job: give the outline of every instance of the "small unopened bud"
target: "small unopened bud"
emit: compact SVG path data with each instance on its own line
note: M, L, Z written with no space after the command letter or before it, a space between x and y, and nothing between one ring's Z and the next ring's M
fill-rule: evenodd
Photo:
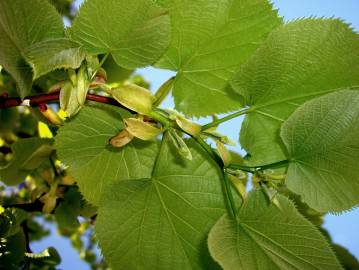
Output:
M191 135L194 137L198 137L200 135L202 127L198 124L191 121L182 116L177 116L176 118L176 122L177 124L182 130Z
M208 136L216 140L218 140L224 144L225 144L232 146L236 146L236 143L228 137L216 131L212 131L208 130L203 133L206 136Z
M218 153L223 161L224 165L227 166L232 163L232 157L230 152L229 151L221 141L217 140L216 139L216 144Z
M76 90L73 86L73 85L71 81L66 81L63 86L60 92L60 106L62 110L66 112L69 117L70 117L76 114L80 111L81 107L80 103L78 101Z
M246 187L242 180L235 176L229 174L228 177L242 198L243 199L245 199L247 194L246 189Z
M63 120L59 117L57 113L53 111L51 107L49 107L45 104L39 104L39 110L42 114L50 123L54 125L59 126L63 125Z
M81 66L80 70L78 72L77 77L77 81L75 89L77 96L78 103L82 106L85 104L86 98L89 88L90 83L89 80L86 66Z
M168 130L169 138L170 138L173 144L178 151L179 154L183 157L189 160L192 160L192 156L191 152L185 142L182 137L178 135L177 131L173 129Z
M65 176L61 179L61 184L66 185L71 185L75 184L76 181L75 180L72 176L67 175Z
M106 71L102 68L100 68L97 72L95 76L95 81L98 82L102 83L106 83L107 79L107 75Z
M134 136L130 134L127 130L123 130L114 137L110 139L109 143L114 147L119 148L123 147L129 143L133 140Z
M149 114L152 110L152 105L154 101L154 98L149 90L136 85L131 84L127 84L119 88L109 90L110 94L121 104L126 107L134 111L145 115Z
M56 206L57 201L57 197L56 196L51 194L52 193L46 193L42 198L41 196L40 201L44 203L42 210L42 212L48 214L52 213Z
M151 140L153 139L161 133L161 129L158 128L151 124L135 118L128 118L124 120L124 121L126 125L126 130L132 135L142 140Z

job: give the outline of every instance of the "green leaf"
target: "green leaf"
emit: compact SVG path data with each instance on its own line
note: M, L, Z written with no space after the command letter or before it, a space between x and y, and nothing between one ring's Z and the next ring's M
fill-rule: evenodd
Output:
M53 6L47 0L10 0L0 0L0 63L12 76L15 80L17 84L19 94L23 98L30 93L32 82L32 73L31 69L26 63L22 55L27 47L42 41L50 39L63 37L63 26L62 19Z
M153 157L157 151L157 144L135 140L123 148L114 148L109 144L109 140L120 132L124 127L121 116L125 116L123 110L112 106L93 104L87 106L72 120L68 122L60 129L56 138L56 148L60 160L69 166L69 172L76 180L86 200L95 205L97 205L99 199L102 191L105 187L115 181L131 178L145 178L150 176L154 162Z
M333 244L332 246L335 253L338 258L338 259L343 266L345 270L355 270L359 269L359 262L356 257L352 254L345 248L337 244Z
M288 156L291 161L287 173L286 184L290 190L302 196L303 200L311 207L320 212L347 210L359 204L359 184L357 180L359 176L359 170L358 166L359 160L359 91L349 90L344 90L320 97L306 103L296 110L290 118L282 125L281 136L288 151Z
M165 10L159 7L151 0L138 0L134 1L118 0L88 0L81 6L78 17L74 21L71 31L71 37L80 43L88 53L95 54L111 53L118 65L128 69L131 69L152 64L158 60L164 52L169 43L170 29L170 22Z
M83 52L78 43L72 41L66 38L61 38L57 39L53 39L40 42L33 45L27 48L24 52L24 57L32 67L34 75L33 74L34 79L46 74L54 70L63 68L68 69L70 68L75 69L79 68L85 56L84 52Z
M127 180L115 183L103 193L95 229L104 256L114 269L217 269L210 258L207 248L206 240L208 231L215 222L225 211L225 204L222 193L221 174L216 164L212 162L204 151L191 140L187 142L193 155L192 162L179 157L166 134L165 136L152 171L148 177L141 179L128 178Z
M133 70L129 70L121 67L115 62L112 56L109 56L107 60L105 62L103 66L106 72L107 78L107 83L119 83L124 81L128 79L133 74Z
M225 215L215 224L210 233L208 241L211 254L216 261L222 266L224 270L231 269L255 270L258 269L265 270L284 269L282 270L294 269L317 270L342 269L335 256L325 239L313 225L298 213L293 203L285 197L281 195L277 195L280 208L268 201L266 196L262 190L256 190L251 193L242 206L238 213L237 221L232 219Z
M22 139L16 142L12 145L12 149L14 157L6 167L0 168L0 180L7 185L17 185L25 180L26 176L30 174L32 170L36 169L45 159L49 157L49 156L53 150L52 145L53 141L52 139L30 138L28 139Z
M324 94L355 85L359 85L359 35L353 32L348 26L339 20L329 19L305 19L289 23L273 31L265 43L246 64L242 66L233 83L234 90L245 97L246 105L250 107L250 112L243 123L240 140L242 146L252 157L249 162L253 165L261 165L275 162L285 159L285 149L279 137L280 125L293 113L295 109L306 101Z
M201 116L230 111L241 107L242 98L228 87L228 82L239 67L258 47L272 29L280 24L281 20L273 9L271 4L266 0L226 0L222 1L214 0L159 0L158 2L170 9L172 28L172 39L171 44L167 52L156 66L178 71L177 77L175 81L173 93L177 109L189 115Z

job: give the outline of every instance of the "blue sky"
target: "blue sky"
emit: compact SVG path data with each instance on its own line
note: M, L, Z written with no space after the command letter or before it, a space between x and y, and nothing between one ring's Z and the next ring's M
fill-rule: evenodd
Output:
M355 30L359 32L359 0L274 0L273 3L287 22L296 18L313 16L318 17L339 17L350 23ZM345 213L339 216L327 215L325 219L325 228L329 230L335 242L346 247L359 259L359 230L356 228L359 223L359 208L350 212ZM34 251L39 251L52 245L56 247L63 257L63 261L60 267L65 270L69 269L86 270L90 268L79 259L79 255L73 250L68 240L62 238L57 235L55 228L51 228L52 232L52 236L40 242L34 243L32 247ZM140 69L139 73L152 83L152 89L156 89L164 82L174 74L172 72L156 70L152 68ZM221 132L227 134L233 139L238 141L238 133L243 119L239 118L223 124L220 128ZM173 107L173 102L169 97L164 104L164 107ZM200 119L203 124L207 119ZM241 151L240 146L234 149ZM77 5L83 1L78 0Z

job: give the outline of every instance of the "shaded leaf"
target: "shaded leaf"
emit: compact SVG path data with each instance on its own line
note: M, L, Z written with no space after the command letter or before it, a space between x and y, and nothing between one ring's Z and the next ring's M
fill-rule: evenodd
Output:
M79 44L72 41L66 38L61 38L57 39L53 39L40 42L33 45L27 48L24 52L24 56L27 61L31 66L33 70L34 76L33 74L34 79L38 78L54 70L63 68L67 69L70 68L75 69L79 68L85 56Z
M109 144L109 140L121 131L124 127L122 120L123 110L110 106L96 104L92 104L85 107L74 119L69 121L60 129L56 138L56 147L59 159L69 166L69 172L76 180L86 200L95 205L96 205L105 186L110 184L115 181L131 178L145 178L150 176L154 160L153 157L157 150L157 144L135 140L123 148L115 148Z
M63 37L63 26L62 19L53 6L47 0L10 0L0 0L0 33L0 63L12 76L15 80L17 84L19 94L23 98L30 93L32 82L32 73L31 69L26 63L22 55L27 47L42 41L50 39Z
M28 139L22 139L16 142L12 145L12 149L14 156L13 158L7 166L0 168L0 180L7 185L15 185L20 183L25 180L26 176L31 173L31 171L35 169L47 158L53 150L51 146L54 140L50 139L34 138L30 138Z

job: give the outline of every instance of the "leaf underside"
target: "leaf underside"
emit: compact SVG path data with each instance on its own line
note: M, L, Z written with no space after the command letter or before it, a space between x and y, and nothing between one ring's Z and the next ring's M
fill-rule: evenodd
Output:
M190 161L180 158L165 134L150 177L142 179L129 179L115 183L103 194L99 209L99 213L95 229L100 245L105 257L111 264L114 269L217 269L207 250L206 238L210 228L225 211L225 204L222 193L221 178L218 168L192 140L187 141L194 159Z
M25 1L21 0L0 0L0 63L12 76L16 82L19 94L23 98L30 93L32 84L32 71L30 67L23 58L23 53L27 47L39 42L50 39L63 37L64 33L62 19L51 4L44 0L29 0Z
M302 196L303 200L311 207L321 212L331 211L336 212L351 209L359 204L359 130L359 90L345 90L332 93L305 103L282 125L281 136L288 150L289 157L291 161L287 174L286 185L294 192Z
M355 33L345 24L339 20L329 19L304 19L289 23L274 30L260 49L242 66L240 71L235 75L232 85L235 90L245 98L247 106L251 107L251 112L247 115L242 126L240 138L241 145L247 152L251 154L251 158L248 162L252 165L268 164L286 159L285 148L280 139L279 132L282 124L300 105L309 100L322 95L355 85L359 85L359 35Z
M266 0L227 0L223 1L213 0L158 0L162 5L169 9L172 27L172 34L170 47L162 59L157 63L157 67L179 71L174 84L173 95L175 100L176 108L188 115L203 116L230 111L241 107L241 96L232 91L228 86L228 82L239 67L259 46L271 30L282 22L277 13Z
M158 60L164 52L169 44L170 34L170 20L168 15L165 10L156 5L153 0L138 0L134 1L118 0L107 0L105 5L102 0L91 0L84 3L81 7L78 15L74 21L70 33L71 36L74 40L83 45L84 50L89 53L94 55L107 53L111 53L117 64L125 68L130 69L146 66L152 64Z
M277 199L280 206L270 203L262 190L258 189L250 193L249 196L240 209L238 213L237 222L225 215L217 222L210 232L208 241L211 254L216 261L226 270L236 269L241 270L255 270L259 269L264 270L286 270L290 269L303 270L317 270L342 269L335 256L325 239L316 228L316 227L298 213L293 203L285 197L281 195L277 195Z
M76 117L67 123L64 127L60 129L56 138L56 147L59 158L67 165L70 173L76 180L86 200L97 206L101 194L105 186L115 181L131 178L144 178L149 177L153 164L153 155L154 157L158 148L157 143L144 142L137 140L133 141L126 148L114 148L109 144L109 140L120 132L124 127L122 120L124 111L115 107L95 104L87 105Z

